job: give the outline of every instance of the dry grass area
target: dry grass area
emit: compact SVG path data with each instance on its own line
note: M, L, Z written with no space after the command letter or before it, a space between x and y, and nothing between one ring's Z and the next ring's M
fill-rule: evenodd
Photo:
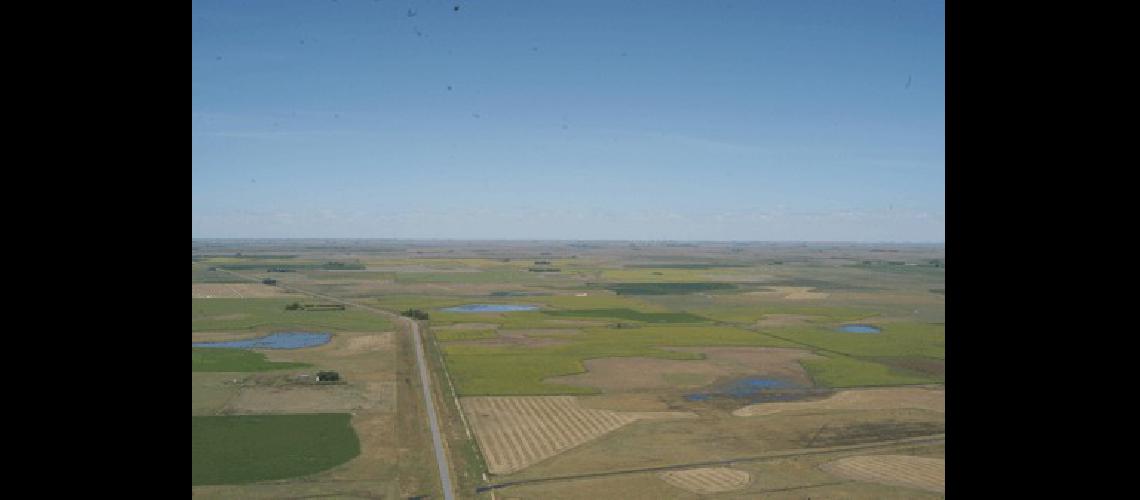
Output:
M768 314L761 319L755 322L755 326L761 328L774 328L787 327L802 326L810 324L813 318L812 316L792 314Z
M705 353L706 360L673 360L650 358L598 358L584 361L587 373L549 378L547 382L561 384L596 387L607 393L654 389L685 388L699 387L711 383L720 377L767 376L788 380L806 386L812 386L810 378L798 360L814 358L814 354L802 349L735 347L694 347L690 348L668 348L676 351Z
M259 337L265 335L257 332L192 332L192 343L211 342L224 342L250 339Z
M574 396L535 396L531 397L470 397L461 399L461 405L472 426L478 443L487 462L489 473L507 475L604 435L639 419L666 418L693 418L694 414L682 412L621 412L582 408Z
M812 292L813 287L772 287L775 289L784 294L784 298L788 300L809 300L824 299L828 297L829 293L819 292Z
M394 348L394 333L389 332L385 333L348 337L343 349L329 353L330 355L339 356L350 356L370 351L381 350L385 350Z
M202 299L217 298L272 298L292 295L283 289L273 286L248 283L192 283L192 298Z
M534 329L505 329L499 330L499 334L506 335L543 336L564 336L580 334L582 330L570 328L549 328L545 329L539 328Z
M829 473L846 479L915 488L932 492L945 493L945 459L921 457L904 455L872 455L848 457L823 464L819 468Z
M455 323L455 324L443 326L432 326L432 330L496 330L500 325L493 323Z
M814 401L790 402L772 402L748 405L732 412L735 416L752 416L769 415L782 412L802 410L874 410L915 409L945 412L945 391L938 389L908 388L885 388L881 389L865 389L843 390L825 399Z
M244 381L237 394L224 405L221 414L264 414L344 412L353 414L351 423L360 441L361 454L346 463L323 472L302 478L243 485L195 486L192 495L197 498L283 498L309 495L346 497L397 498L398 485L393 479L399 451L395 417L397 392L395 336L393 332L341 332L327 344L303 349L262 351L270 361L311 363L311 368L281 372L242 374ZM299 372L312 373L324 369L336 370L347 383L334 385L309 385L289 383L289 377ZM203 337L213 340L227 339L235 334L194 333L195 342ZM255 336L246 332L245 337Z
M350 412L364 410L394 411L395 392L396 386L395 382L368 382L356 387L345 385L290 385L271 387L254 386L241 388L239 394L227 403L221 414L261 414Z
M711 494L744 489L749 483L752 477L748 472L722 467L714 467L710 468L701 468L673 471L668 471L658 475L661 479L671 485L697 494Z

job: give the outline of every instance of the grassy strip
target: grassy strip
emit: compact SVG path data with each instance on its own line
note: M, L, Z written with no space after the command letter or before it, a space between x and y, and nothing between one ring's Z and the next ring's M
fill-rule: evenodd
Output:
M192 372L254 372L300 368L312 366L305 363L275 362L268 361L265 354L242 349L216 348L192 348Z
M619 319L652 323L698 323L709 322L707 318L687 313L647 313L624 308L610 308L606 309L567 310L557 311L542 311L543 314L558 317L573 317Z
M605 288L613 291L619 295L655 295L690 294L709 291L734 290L738 288L736 284L715 282L663 282L661 283L617 283L604 285Z

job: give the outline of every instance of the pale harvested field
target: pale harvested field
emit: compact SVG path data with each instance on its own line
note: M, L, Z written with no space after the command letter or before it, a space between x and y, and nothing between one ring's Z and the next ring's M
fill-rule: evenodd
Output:
M387 333L348 337L343 350L330 353L330 355L341 356L348 356L371 351L391 349L394 347L394 333L388 331Z
M915 488L944 494L945 488L945 459L930 458L902 455L872 455L849 457L826 463L819 466L822 470L839 477L861 481Z
M223 342L250 339L263 336L263 334L254 332L192 332L192 343L205 342Z
M661 479L671 485L697 494L708 494L739 490L745 488L752 478L748 472L722 467L700 468L665 472L658 475Z
M242 387L237 396L230 400L221 413L226 414L264 414L299 413L350 412L364 410L394 411L396 384L392 382L366 382L357 387L346 385L298 385L271 387L254 386L250 387Z
M806 350L782 348L712 347L693 347L689 348L668 348L676 351L705 353L706 360L672 360L652 358L604 358L584 360L585 373L551 378L545 381L552 383L596 387L606 393L615 393L635 390L698 387L712 383L719 377L731 377L765 375L792 381L805 386L811 386L811 379L798 361L817 357ZM676 380L686 380L679 384Z
M732 412L735 416L752 416L769 415L782 412L801 410L869 410L916 409L945 412L945 390L914 388L885 388L883 389L867 389L843 390L825 399L816 401L760 403L746 406Z
M771 287L786 295L783 297L788 300L811 300L828 298L829 294L821 292L812 292L813 287Z
M192 283L192 298L272 298L286 296L295 296L278 287L260 284L242 283L227 284L223 283Z
M461 399L461 405L473 428L478 443L487 462L489 473L504 474L514 472L592 440L639 419L664 418L694 418L695 414L683 412L621 412L582 408L574 396L532 396L528 397L469 397Z

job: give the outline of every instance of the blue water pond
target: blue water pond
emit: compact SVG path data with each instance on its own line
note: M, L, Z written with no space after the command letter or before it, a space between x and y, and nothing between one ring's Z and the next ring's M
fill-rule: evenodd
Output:
M850 324L848 325L844 325L839 328L839 331L849 333L880 333L881 329L872 325L862 324Z
M527 305L497 304L470 304L441 309L444 311L453 312L502 312L525 311L537 310L539 306Z
M221 342L210 342L192 343L192 347L211 348L269 349L297 349L326 344L331 340L331 334L325 333L293 332L283 332L252 339Z
M715 397L725 397L750 400L755 402L799 399L803 397L798 385L782 380L765 378L749 377L731 381L717 386L707 392L687 394L684 399L691 401L705 401Z

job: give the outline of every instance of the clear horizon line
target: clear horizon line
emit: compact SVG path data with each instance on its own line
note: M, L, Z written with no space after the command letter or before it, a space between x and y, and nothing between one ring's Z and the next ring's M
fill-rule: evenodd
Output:
M846 240L702 240L668 239L554 239L543 238L535 239L511 238L449 238L445 237L425 238L377 237L334 237L300 236L298 237L192 237L192 241L199 240L336 240L363 241L444 241L467 242L651 242L682 243L774 243L863 244L945 244L945 241L920 240L874 240L868 241Z

